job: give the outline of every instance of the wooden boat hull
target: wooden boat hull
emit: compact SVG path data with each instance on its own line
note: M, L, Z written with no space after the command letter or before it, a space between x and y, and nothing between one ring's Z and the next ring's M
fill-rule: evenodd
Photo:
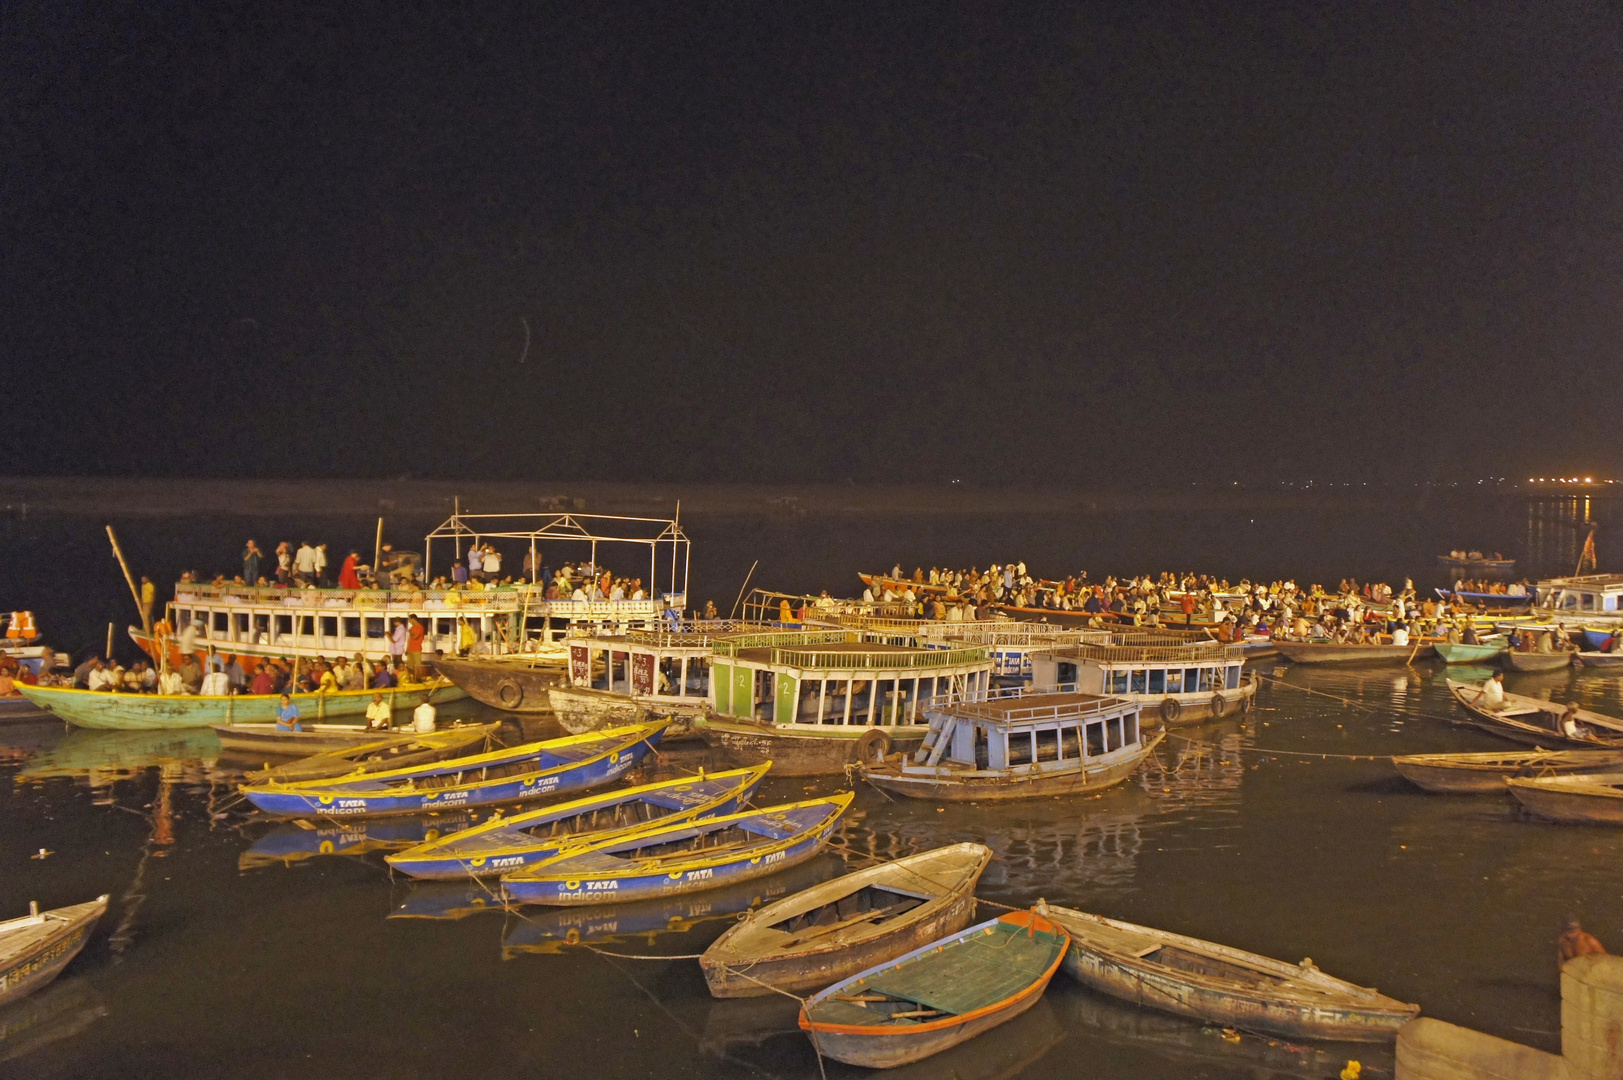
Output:
M1428 642L1404 646L1290 642L1280 641L1275 644L1279 652L1293 663L1350 666L1406 665L1436 654L1433 644Z
M315 753L282 764L272 765L245 773L244 782L255 784L269 782L291 783L362 775L427 765L459 756L476 754L488 749L488 741L501 724L457 726L421 735L409 732L374 736L370 741L341 749Z
M1605 768L1623 768L1623 751L1591 750L1535 751L1507 754L1487 753L1403 755L1394 757L1393 762L1398 772L1411 782L1430 792L1448 794L1503 794L1507 777L1601 770Z
M278 730L275 723L256 724L245 723L229 725L210 725L219 740L221 751L274 756L302 756L359 746L389 738L392 733L369 730L358 724L306 724L303 731ZM397 736L401 742L411 741L411 732L402 732Z
M1218 944L1067 909L1038 907L1071 934L1063 965L1067 974L1094 990L1132 1003L1210 1023L1290 1037L1345 1041L1383 1041L1395 1038L1397 1029L1417 1015L1420 1008L1316 972ZM1162 943L1146 952L1110 946L1112 928L1126 928L1133 932L1132 941L1147 939ZM1194 959L1193 969L1151 960L1168 948ZM1292 977L1315 986L1290 985Z
M641 700L625 694L581 687L555 686L549 693L553 711L561 727L572 734L581 734L609 727L648 722L655 716L671 718L666 741L696 736L692 722L705 713L705 700L696 698L691 707L675 707Z
M1573 659L1573 654L1569 652L1555 652L1549 653L1512 651L1501 653L1499 659L1502 666L1511 671L1526 672L1539 672L1559 670L1571 666Z
M1118 785L1134 773L1165 737L1164 732L1148 737L1138 753L1093 769L1085 768L1063 773L1011 774L954 776L951 767L904 766L902 770L865 768L863 774L868 782L886 792L915 798L957 802L998 801L1097 793Z
M828 735L783 731L760 725L721 721L712 716L694 722L694 730L704 742L724 760L733 766L747 766L772 761L772 776L842 775L848 765L857 762L857 742L867 729L855 728ZM892 752L911 753L922 741L925 728L882 729L892 738Z
M501 710L522 714L542 714L552 711L549 693L563 678L562 666L533 666L526 661L481 660L440 657L433 661L434 668L477 701Z
M1623 825L1623 792L1614 787L1585 783L1585 775L1570 775L1565 777L1543 778L1513 778L1505 781L1510 794L1528 810L1537 816L1564 823ZM1623 777L1613 775L1602 778L1615 782L1623 781Z
M1530 746L1582 750L1623 749L1623 722L1580 709L1575 719L1604 733L1591 737L1570 738L1557 730L1556 725L1563 710L1562 706L1516 694L1505 693L1505 707L1498 711L1481 706L1474 698L1477 687L1447 679L1447 685L1456 702L1466 711L1472 725L1490 733Z
M1589 652L1576 653L1575 661L1581 667L1613 671L1623 670L1623 653Z
M1472 645L1444 642L1439 642L1434 645L1435 653L1447 664L1479 664L1490 663L1501 654L1509 650L1503 643L1495 645Z
M1206 696L1134 694L1122 695L1140 701L1146 718L1158 717L1162 723L1170 727L1190 726L1250 711L1261 682L1254 676L1244 679L1238 688L1217 690ZM1171 701L1176 707L1168 706Z
M992 855L983 845L964 843L908 857L846 875L770 905L722 935L701 957L700 963L712 996L719 998L764 996L778 990L794 993L815 991L966 928L975 915L974 887ZM806 939L802 944L783 944L794 935L773 935L776 940L750 942L750 937L763 937L758 928L785 921L806 910L868 888L883 888L887 882L916 895L933 887L942 891L885 926L861 923Z
M107 908L109 897L105 894L94 901L44 912L39 917L27 917L0 924L0 1007L17 1000L52 982L83 948L96 924Z
M197 728L244 723L274 723L280 695L231 695L225 696L126 694L58 687L19 686L19 691L31 701L76 726L101 729L138 730ZM362 716L371 701L374 690L292 694L303 721L319 721L342 716ZM440 704L465 698L465 692L446 681L383 691L391 707L413 707L425 699Z
M1434 590L1439 597L1446 599L1450 598L1488 610L1512 611L1525 609L1531 605L1534 597L1531 593L1521 596L1500 593L1454 592L1443 589Z
M919 1061L964 1042L1018 1017L1039 1002L1068 950L1069 936L1052 922L1028 912L1012 912L998 920L976 926L840 982L807 1000L801 1008L800 1023L820 1055L867 1068L890 1068ZM908 964L925 964L942 968L941 983L952 983L966 974L948 969L952 953L999 923L1022 920L1017 937L1031 936L1036 970L1016 975L1025 984L993 1003L937 1020L925 1019L910 1024L837 1022L826 1019L811 1019L844 991L877 984L890 972L904 970ZM854 1020L866 1008L850 1008L844 1014Z

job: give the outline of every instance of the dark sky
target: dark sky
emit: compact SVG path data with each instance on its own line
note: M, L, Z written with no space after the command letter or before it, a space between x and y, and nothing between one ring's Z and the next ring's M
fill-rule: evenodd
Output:
M431 13L406 4L76 4L53 0L6 5L0 102L0 348L11 387L1 446L9 471L810 480L948 478L1103 484L1328 477L1401 480L1568 471L1621 472L1623 69L1617 8L1601 4L1211 5L663 4L464 5Z

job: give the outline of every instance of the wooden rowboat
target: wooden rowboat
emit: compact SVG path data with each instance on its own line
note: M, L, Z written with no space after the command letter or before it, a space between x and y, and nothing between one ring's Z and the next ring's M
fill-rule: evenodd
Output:
M19 692L29 700L76 726L125 730L182 728L274 722L281 697L275 694L247 695L178 695L119 693L72 688L18 685ZM345 690L322 693L292 693L292 703L299 708L302 720L311 721L343 716L363 716L376 690ZM463 699L467 693L442 678L429 683L407 685L382 691L391 707L413 705L425 699L437 704Z
M558 856L502 878L502 895L515 902L565 906L585 906L611 901L622 902L692 893L767 875L811 859L823 850L855 795L850 793L676 824L657 823L650 828L563 850Z
M1500 663L1508 670L1522 672L1540 672L1557 670L1571 666L1574 654L1569 651L1558 651L1546 653L1510 650L1499 655Z
M1507 649L1506 641L1501 639L1487 644L1470 644L1443 642L1437 642L1434 647L1437 654L1446 664L1488 664Z
M977 843L959 843L875 866L828 881L763 908L731 928L705 951L700 963L714 998L761 996L780 990L796 993L821 988L967 927L975 914L974 887L991 858L991 849Z
M492 739L500 723L454 727L421 735L408 732L393 734L374 733L370 741L343 749L308 755L298 760L249 772L244 776L248 783L282 782L287 783L369 774L402 769L496 749Z
M1435 655L1433 642L1425 641L1404 645L1378 644L1340 644L1329 642L1302 642L1276 641L1278 652L1294 663L1349 666L1404 665Z
M1575 656L1575 661L1581 667L1612 670L1623 669L1623 652L1580 651Z
M1065 956L1071 939L1064 929L1039 914L1019 910L969 928L841 981L808 999L802 1006L799 1023L821 1055L851 1064L875 1068L892 1067L918 1061L963 1042L1012 1019L1038 1003Z
M769 763L749 768L676 779L603 793L514 815L496 817L480 825L421 844L385 858L391 867L419 879L456 879L498 876L557 856L563 847L604 840L661 822L668 824L742 811L770 767Z
M1522 805L1538 816L1561 822L1591 824L1623 824L1623 772L1600 772L1548 777L1507 779L1506 785L1510 792Z
M1399 1027L1419 1014L1419 1008L1323 973L1305 958L1298 966L1219 944L1040 902L1036 909L1064 929L1071 939L1064 961L1065 972L1093 989L1137 1004L1216 1024L1286 1036L1343 1041L1380 1041L1394 1038Z
M1591 772L1614 768L1623 769L1623 751L1592 750L1536 750L1519 752L1455 753L1401 755L1393 758L1394 765L1401 775L1426 791L1451 794L1504 793L1506 779L1515 776L1540 776L1576 772Z
M296 731L280 729L276 723L210 724L217 737L222 752L249 755L251 760L264 757L302 757L334 751L340 751L386 740L410 741L413 736L409 729L394 733L366 728L358 724L301 724L303 730Z
M1492 734L1537 747L1557 747L1571 749L1623 749L1623 721L1581 708L1573 711L1572 718L1581 726L1575 738L1561 733L1560 724L1571 706L1506 692L1503 707L1493 710L1479 703L1481 685L1445 680L1456 701L1471 718L1470 723Z
M109 896L105 894L92 901L40 912L36 904L31 904L30 915L0 922L0 1007L49 984L82 949L95 925L108 906Z

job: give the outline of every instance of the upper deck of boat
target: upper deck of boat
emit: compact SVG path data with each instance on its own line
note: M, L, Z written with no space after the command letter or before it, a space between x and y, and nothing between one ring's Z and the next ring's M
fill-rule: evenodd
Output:
M1030 723L1049 723L1138 711L1138 702L1128 698L1072 692L1051 692L992 698L985 700L960 703L946 710L963 719L979 720L1002 726L1012 726Z

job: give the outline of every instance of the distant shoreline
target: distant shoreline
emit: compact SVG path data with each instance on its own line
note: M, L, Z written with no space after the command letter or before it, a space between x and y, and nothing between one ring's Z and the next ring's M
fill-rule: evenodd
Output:
M0 479L0 504L10 516L36 513L127 517L229 514L247 516L318 515L450 515L458 498L464 513L508 513L558 511L670 518L680 501L683 515L788 516L850 514L1077 514L1228 509L1390 507L1414 504L1428 496L1412 489L1319 488L1272 491L1202 487L1132 491L996 488L949 485L813 484L804 485L413 480L250 480L135 478L29 477ZM1489 497L1526 494L1500 490Z

